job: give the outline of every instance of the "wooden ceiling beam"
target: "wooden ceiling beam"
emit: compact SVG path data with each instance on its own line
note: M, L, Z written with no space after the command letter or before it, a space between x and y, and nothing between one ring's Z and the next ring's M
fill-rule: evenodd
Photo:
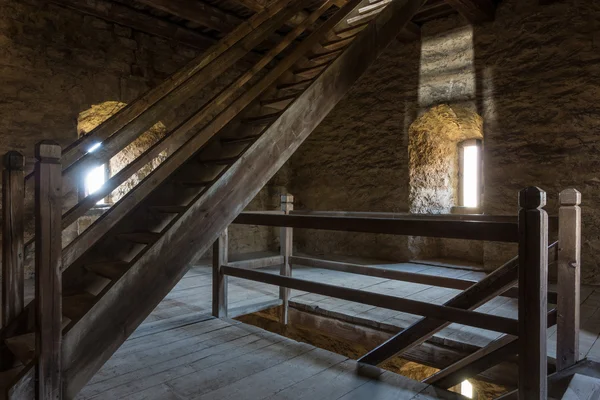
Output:
M476 24L484 22L493 21L495 13L495 5L493 0L446 0L447 4L451 5L457 11L473 24Z
M227 33L231 31L240 24L243 20L236 16L228 13L201 1L193 0L137 0L146 5L173 15L183 19L197 23L201 25L218 31L223 33Z
M103 0L87 0L83 2L79 0L49 0L53 3L82 13L90 15L152 35L184 44L200 50L204 50L217 41L215 39L203 34L170 22L145 14L123 5L109 1Z

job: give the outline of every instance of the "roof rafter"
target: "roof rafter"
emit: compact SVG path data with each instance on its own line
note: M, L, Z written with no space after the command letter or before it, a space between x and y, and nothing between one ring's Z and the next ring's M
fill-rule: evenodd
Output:
M77 0L50 0L52 3L72 9L82 13L91 15L143 32L166 39L175 41L197 49L205 49L216 42L216 40L206 35L164 20L148 15L139 12L126 6L116 3L104 0L87 0L84 2Z
M187 0L138 0L139 2L151 7L179 17L219 31L219 32L226 33L232 30L242 22L242 19L201 1Z

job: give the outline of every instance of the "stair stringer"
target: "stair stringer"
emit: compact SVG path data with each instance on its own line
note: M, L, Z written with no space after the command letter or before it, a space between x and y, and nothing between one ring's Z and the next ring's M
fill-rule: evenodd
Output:
M185 213L123 276L63 338L64 396L68 399L74 398L78 392L170 291L185 274L194 260L208 249L226 227L238 216L261 189L268 182L347 92L352 85L404 27L424 2L423 0L398 0L391 3L356 39L337 60L328 67L282 114L262 135Z

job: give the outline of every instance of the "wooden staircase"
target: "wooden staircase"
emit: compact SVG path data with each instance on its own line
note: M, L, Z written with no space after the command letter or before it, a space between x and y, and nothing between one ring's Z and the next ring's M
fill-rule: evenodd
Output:
M201 107L196 113L108 181L100 191L84 198L63 215L62 228L69 226L109 193L163 151L171 153L165 161L62 251L62 377L64 398L74 398L78 392L185 274L191 262L208 248L286 161L423 4L421 0L396 1L371 9L367 0L350 0L338 10L339 0L327 0L258 60L255 65ZM254 16L192 63L64 151L62 161L64 186L77 180L77 173L106 162L161 118L165 112L182 104L291 19L302 7L302 1L279 0ZM35 307L31 303L0 332L0 384L6 399L29 399L35 397L36 350ZM97 141L103 144L94 154L84 150ZM326 11L337 10L326 19Z

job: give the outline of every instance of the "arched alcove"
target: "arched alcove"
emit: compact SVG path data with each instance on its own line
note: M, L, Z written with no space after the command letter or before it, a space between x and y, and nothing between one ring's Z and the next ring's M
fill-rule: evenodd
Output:
M167 133L164 123L158 122L111 159L107 167L107 178L112 177L123 168L142 154ZM77 123L78 136L80 137L91 131L106 120L126 106L126 104L118 101L109 101L95 105L79 114ZM117 188L109 197L109 202L113 203L117 201L143 179L163 161L166 157L166 153L163 152Z
M443 104L432 108L415 120L409 128L409 209L411 213L426 214L444 214L451 213L454 207L459 206L459 153L462 143L468 139L483 139L483 119L475 112L462 107ZM415 259L459 259L472 262L482 263L483 249L481 244L455 240L412 237L408 241L409 249Z
M414 213L450 213L453 207L458 205L459 175L459 144L468 139L483 139L483 120L478 114L465 108L443 104L432 108L416 120L409 128L409 173L410 191L409 195L410 211Z

